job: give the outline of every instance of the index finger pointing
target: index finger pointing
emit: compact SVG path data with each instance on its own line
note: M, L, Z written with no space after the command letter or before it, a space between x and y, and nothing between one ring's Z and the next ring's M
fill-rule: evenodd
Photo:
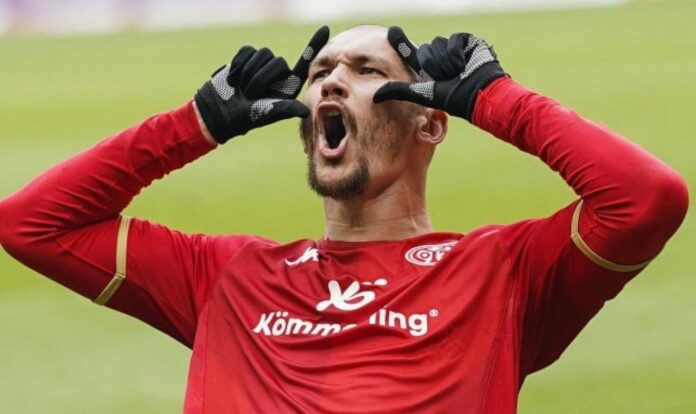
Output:
M303 52L292 71L294 75L298 77L303 84L307 78L310 64L313 59L324 46L325 46L329 39L330 31L328 26L323 26L318 29L312 37L308 45Z
M421 67L416 54L417 46L412 42L408 38L402 29L398 26L389 26L387 37L389 42L394 49L406 63L410 67L417 73L421 73Z

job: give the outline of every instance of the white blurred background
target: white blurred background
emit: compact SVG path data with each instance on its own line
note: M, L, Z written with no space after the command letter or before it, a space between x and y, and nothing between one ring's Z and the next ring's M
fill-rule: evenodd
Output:
M437 14L456 12L483 12L505 10L524 10L550 8L591 7L616 5L626 0L397 0L363 0L341 1L315 0L109 0L0 0L0 35L20 33L64 34L111 32L125 30L151 30L251 23L263 21L327 21L339 18L388 15Z

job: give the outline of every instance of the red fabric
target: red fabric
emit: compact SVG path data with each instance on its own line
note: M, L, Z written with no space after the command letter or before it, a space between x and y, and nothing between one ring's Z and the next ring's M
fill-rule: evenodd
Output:
M302 240L284 245L251 236L187 234L135 218L128 236L127 279L107 305L141 319L193 348L185 408L186 414L248 412L389 412L514 413L518 390L525 376L553 362L595 313L638 272L618 273L600 268L584 256L570 240L570 221L575 201L547 218L480 227L466 234L434 233L402 241L357 243ZM216 148L202 137L190 104L114 136L52 168L0 203L0 241L11 256L92 300L96 298L115 272L115 244L120 213L145 186ZM688 199L685 181L664 163L628 141L504 77L480 93L474 117L475 124L523 150L537 156L564 178L585 201L579 230L592 249L606 259L623 264L638 263L657 254L685 217Z

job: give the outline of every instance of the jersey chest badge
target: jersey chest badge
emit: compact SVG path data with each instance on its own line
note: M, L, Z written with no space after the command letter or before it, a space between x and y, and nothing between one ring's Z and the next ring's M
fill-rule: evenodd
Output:
M432 244L416 246L408 250L405 255L405 259L412 264L420 266L433 266L438 262L450 251L451 251L457 242L454 241L437 244Z

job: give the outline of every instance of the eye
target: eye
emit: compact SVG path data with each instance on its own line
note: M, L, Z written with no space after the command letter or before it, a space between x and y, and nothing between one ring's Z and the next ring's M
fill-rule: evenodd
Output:
M327 70L318 70L311 78L312 82L313 82L321 78L328 76L329 73L331 73Z
M359 74L364 75L377 75L384 76L384 73L376 69L369 67L364 67L366 66L359 68Z

